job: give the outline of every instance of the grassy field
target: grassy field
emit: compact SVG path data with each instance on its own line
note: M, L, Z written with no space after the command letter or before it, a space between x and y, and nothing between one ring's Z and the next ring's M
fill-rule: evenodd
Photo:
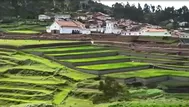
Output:
M108 60L120 59L124 59L129 58L127 56L123 56L119 55L121 56L114 56L102 57L92 58L78 59L73 59L67 60L65 61L72 62L78 62L76 63L85 62L90 62L95 61ZM64 61L63 59L62 61Z
M61 103L72 89L74 85L73 83L68 83L71 81L80 81L87 78L91 78L95 77L94 75L82 73L79 72L68 68L60 64L50 60L41 57L26 53L22 52L19 52L15 53L16 50L12 49L11 50L2 48L1 50L0 48L0 53L5 53L7 54L0 57L0 62L3 62L4 65L0 65L1 67L0 73L4 74L1 74L0 83L1 83L0 88L0 106L8 105L16 105L26 103L43 103L43 102L47 103L54 102L54 104L61 104ZM14 43L14 45L18 43L22 43L24 45L23 41L19 40L18 41L10 40L2 40L1 44L7 44ZM37 44L36 41L32 41L28 40L30 41L24 41L28 44ZM57 41L42 41L42 43L52 43ZM14 62L11 61L14 60Z
M55 54L48 54L46 55L53 56L57 56L70 55L77 55L88 54L97 53L95 54L106 52L116 52L113 50L105 50L101 51L95 51L81 52L77 52L69 53Z
M37 34L41 32L29 30L11 30L9 31L5 31L8 33L15 33L28 34Z
M50 25L52 23L50 22L37 22L33 20L31 21L16 21L11 23L3 24L3 22L0 26L0 30L7 33L16 33L20 34L18 33L23 34L36 34L42 32L44 32L46 30L46 26Z
M49 48L42 48L28 49L28 51L34 51L47 53L50 52L62 52L76 50L86 50L87 51L89 49L100 49L103 47L97 47L89 45L83 45L85 46L75 47L63 47Z
M77 68L87 69L94 70L98 70L113 69L125 67L135 67L140 66L147 65L149 64L137 62L121 62L123 63L118 63L104 64L95 65L85 66L80 66Z
M17 46L30 45L39 44L43 44L58 43L64 43L73 42L71 41L58 41L44 40L40 41L42 40L12 40L0 39L0 45L8 45Z
M122 59L127 59L133 56L126 56L115 54L107 55L111 52L117 53L117 50L112 49L98 46L92 46L88 44L82 44L75 46L71 45L63 46L64 45L56 46L35 48L23 50L17 50L4 48L0 48L0 78L0 106L4 107L6 105L9 107L26 107L26 104L30 105L46 103L47 104L54 104L58 107L107 107L112 106L117 104L121 104L130 107L136 107L139 105L146 107L146 105L153 106L172 105L186 105L188 102L187 97L181 98L180 95L172 95L165 94L162 90L142 88L142 89L128 87L132 97L131 101L123 102L116 101L111 103L93 104L90 98L91 95L103 94L101 93L103 92L98 90L99 80L96 79L96 75L84 73L79 71L75 70L75 68L79 68L91 70L98 70L117 69L131 67L136 67L145 65L149 65L148 63L138 62L128 62L124 60L120 61ZM107 76L117 78L121 78L140 77L144 78L158 76L166 75L183 76L188 77L189 73L184 71L165 70L153 69L147 69L145 70L131 71L127 72L107 74L103 76ZM18 46L38 44L46 44L68 42L73 42L71 41L58 41L18 40L0 40L0 45L9 45ZM79 63L102 62L102 64L89 64L85 66L77 66L72 69L57 62L61 61L67 61L71 63ZM58 59L54 58L54 59L47 58L42 55L40 56L34 54L29 52L42 52L48 56L68 56L75 55L79 57L75 58L66 59L62 58ZM93 53L93 56L86 58L82 58L83 55L89 55ZM108 56L97 56L102 53ZM160 98L153 98L158 96L163 96ZM148 99L145 102L142 98Z
M130 72L124 72L120 73L106 74L105 76L115 77L116 78L123 78L138 77L145 78L159 76L169 75L172 76L182 76L189 77L189 72L183 71L166 70L158 69L145 69L147 70L142 70Z

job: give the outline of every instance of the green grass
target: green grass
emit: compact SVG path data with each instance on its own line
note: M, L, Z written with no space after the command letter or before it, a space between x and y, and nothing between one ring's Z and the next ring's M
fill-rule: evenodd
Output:
M72 97L68 97L66 101L63 103L63 107L93 107L94 106L92 102L92 101L87 100L83 99L76 98Z
M53 69L47 66L39 64L35 64L37 65L26 65L13 67L12 69L20 69L31 70L35 70L45 72L52 72L56 70L54 69Z
M10 30L5 32L10 33L14 33L27 34L37 34L41 32L30 30Z
M24 83L36 84L41 85L54 85L63 84L67 81L65 80L57 81L53 80L55 81L48 80L44 80L30 79L21 79L17 78L19 79L13 78L15 79L7 78L2 78L1 77L0 82L10 82L15 83L19 82Z
M126 67L135 67L144 65L148 65L146 63L132 62L122 62L120 63L103 64L94 65L84 66L78 66L78 68L86 69L95 70L101 70L110 69L114 69Z
M74 91L78 92L91 93L103 93L97 89L93 89L85 88L78 88L78 89Z
M6 72L8 70L14 70L18 69L25 70L32 70L44 72L53 72L57 70L52 68L51 68L47 66L38 64L39 65L28 65L14 66L16 67L11 66L7 66L1 67L0 72Z
M20 97L18 96L25 97L29 97L42 96L46 95L47 94L42 94L34 95L36 94L32 95L21 94L15 93L10 93L0 92L0 97L2 95L15 96ZM14 89L13 88L13 90L14 90Z
M106 53L111 52L115 52L117 51L109 50L104 50L102 51L95 51L81 52L75 52L69 53L55 54L48 54L46 55L52 56L56 56L69 55L76 55L89 54L98 53L96 54L101 53L103 53L108 52Z
M12 52L0 51L0 54L11 55L12 53Z
M5 63L8 64L13 65L17 65L17 64L8 60L4 60L0 59L0 61Z
M161 98L157 99L151 99L141 100L143 99L139 100L129 101L120 103L119 106L117 105L111 106L113 107L188 107L189 101L185 101L178 99L172 98L168 99L164 98Z
M12 40L4 39L0 39L0 45L8 45L17 46L30 45L43 44L58 43L62 43L73 42L71 41L57 41L53 40L55 41L51 40Z
M21 52L19 53L18 53L15 55L11 57L16 57L14 58L25 60L30 59L30 60L38 62L52 68L63 68L64 66L60 64L55 62L42 57L37 56L32 54L29 54Z
M175 76L182 76L189 77L189 72L181 71L168 70L154 69L145 69L147 70L143 70L128 72L116 73L108 74L104 75L107 76L117 78L126 78L137 77L146 78L151 77L162 76L166 75Z
M64 87L62 90L62 91L55 95L53 102L53 103L57 104L61 104L63 101L67 96L72 89L71 87Z
M53 92L48 90L43 90L30 88L22 88L18 87L4 86L5 87L0 86L0 89L11 90L15 90L28 91L28 92L31 91L42 92L40 93L49 94Z
M27 49L27 51L32 51L45 52L51 52L64 51L62 52L66 51L77 50L82 50L95 49L101 49L104 47L100 47L90 46L91 45L87 46L75 47L55 47L57 48L51 47L45 48L41 48Z
M8 98L0 97L0 100L9 101L17 102L28 103L32 102L33 103L42 103L47 102L48 103L50 101L46 101L40 100L42 101L38 100L24 100L18 99Z
M120 56L113 56L101 57L91 58L77 59L73 59L67 60L65 61L77 63L76 62L78 63L81 62L88 62L95 61L108 60L121 59L129 58L127 56L123 56L119 55ZM65 60L61 60L59 61L63 61Z

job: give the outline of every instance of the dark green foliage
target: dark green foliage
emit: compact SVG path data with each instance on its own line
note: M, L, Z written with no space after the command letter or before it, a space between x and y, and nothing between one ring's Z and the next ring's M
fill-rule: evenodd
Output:
M107 10L111 9L110 8L110 7L102 5L101 3L98 3L91 0L85 3L83 3L81 2L85 0L1 0L0 3L1 4L0 9L0 19L10 19L14 17L15 18L28 19L32 19L37 18L39 14L43 14L46 13L50 15L53 15L55 12L56 14L70 12L75 12L82 9L82 10L87 11L92 11L94 12L99 11L107 13Z
M159 5L156 7L152 5L145 4L143 10L140 5L139 3L137 8L135 5L133 5L131 6L128 2L125 6L121 3L115 3L112 8L113 12L113 16L118 19L120 18L124 18L129 19L136 21L149 23L158 25L165 26L170 22L170 18L171 20L172 18L173 22L171 22L172 26L167 26L170 28L168 29L173 29L178 28L178 22L180 22L184 21L189 22L189 11L187 7L185 6L182 7L178 9L176 9L173 7L167 7L164 9Z
M128 100L129 98L129 92L126 87L121 85L115 80L109 77L106 77L104 82L102 81L99 82L99 90L103 92L103 95L98 95L93 97L93 103L111 102L116 101Z

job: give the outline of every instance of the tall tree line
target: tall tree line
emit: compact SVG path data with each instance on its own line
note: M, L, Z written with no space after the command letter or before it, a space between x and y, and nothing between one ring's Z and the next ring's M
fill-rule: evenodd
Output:
M189 9L185 6L182 7L178 9L176 9L173 7L167 7L163 9L160 5L156 6L146 4L142 7L139 3L136 7L136 5L130 5L129 3L125 4L120 3L116 3L111 7L106 6L100 3L96 2L92 0L0 0L0 19L1 19L9 17L13 17L25 19L32 19L37 18L38 14L51 13L63 13L68 12L72 13L77 11L81 9L84 11L95 12L101 12L110 14L116 18L117 19L121 18L125 18L140 22L144 22L154 24L162 24L167 23L167 20L172 20L175 22L184 21L189 22Z
M128 4L130 3L125 4L119 3L115 3L112 7L113 12L113 16L118 19L121 18L127 18L136 21L140 22L144 22L154 24L159 24L164 23L169 20L173 20L175 22L184 21L189 22L189 9L185 6L182 7L178 9L176 9L173 7L167 7L163 9L160 5L157 6L145 4L142 9L141 4L138 4L138 6Z
M108 11L104 11L108 8L109 9L111 8L107 6L104 6L103 4L95 2L91 0L86 0L86 1L88 1L84 4L81 2L85 1L85 0L0 0L0 18L7 17L18 17L26 19L27 18L36 18L39 14L50 13L61 13L70 12L74 12L78 10L82 9L85 11L90 11L94 12L97 11L101 11L106 13Z

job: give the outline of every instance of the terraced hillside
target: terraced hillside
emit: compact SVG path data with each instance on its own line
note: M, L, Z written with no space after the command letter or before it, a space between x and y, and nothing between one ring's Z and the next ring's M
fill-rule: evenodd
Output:
M87 74L76 72L78 71L70 70L62 65L44 58L13 49L4 48L0 48L0 65L1 67L0 72L1 76L0 81L0 106L5 106L9 107L11 105L15 105L25 103L39 103L60 104L72 89L74 85L74 84L71 83L74 81L78 81L83 79L95 77L92 75Z
M173 56L162 54L150 54L128 50L119 50L115 48L92 45L88 42L56 41L38 41L34 40L29 42L20 40L15 40L11 48L4 47L12 42L8 40L1 40L0 51L0 65L1 67L0 71L1 75L0 82L0 106L8 105L6 106L14 105L16 106L28 104L40 104L42 103L60 105L60 107L107 107L115 103L100 104L96 105L90 101L91 96L96 95L100 95L104 92L98 90L99 80L96 80L96 77L102 76L101 79L105 77L110 77L128 85L140 82L145 86L146 86L156 83L166 86L168 85L173 90L175 86L169 83L173 82L184 83L177 87L182 87L179 89L187 92L188 86L189 74L187 65L188 63L188 58L186 57ZM158 94L150 93L150 96L156 97L156 95L164 95L163 91L157 91ZM134 93L132 89L129 89L130 93ZM189 102L183 100L185 104ZM132 95L135 97L135 94Z

